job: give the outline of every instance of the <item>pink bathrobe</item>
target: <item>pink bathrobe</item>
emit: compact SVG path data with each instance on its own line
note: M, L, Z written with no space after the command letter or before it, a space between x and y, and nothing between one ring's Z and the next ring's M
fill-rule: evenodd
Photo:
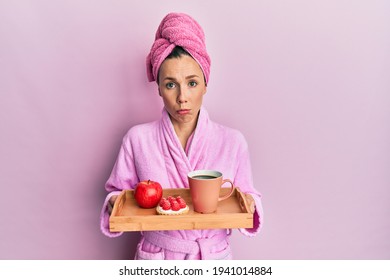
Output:
M123 233L110 233L109 228L109 219L107 204L111 196L118 195L123 189L134 189L135 185L140 181L149 179L160 183L163 188L188 188L187 172L199 169L212 169L222 172L224 178L229 178L244 192L252 195L256 204L256 210L254 216L254 228L240 229L238 230L249 237L257 234L261 227L263 215L260 194L253 186L250 162L247 144L242 134L238 131L213 122L209 118L207 111L202 107L200 112L196 129L189 139L184 151L175 132L167 111L163 109L161 120L132 127L125 136L116 162L105 187L109 193L106 198L101 213L101 229L104 234L110 237L116 237ZM138 245L135 259L232 259L229 242L230 230L218 229L210 229L208 230L179 230L143 232L141 240Z

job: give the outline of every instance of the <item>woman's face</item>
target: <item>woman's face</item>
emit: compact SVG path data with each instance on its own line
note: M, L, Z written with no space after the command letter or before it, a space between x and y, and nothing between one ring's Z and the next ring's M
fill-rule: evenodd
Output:
M192 57L185 55L180 56L182 57L166 59L161 65L159 72L159 93L163 100L166 109L170 114L173 125L175 126L183 124L192 124L197 121L197 117L203 101L203 96L206 92L206 87L202 70L196 61Z

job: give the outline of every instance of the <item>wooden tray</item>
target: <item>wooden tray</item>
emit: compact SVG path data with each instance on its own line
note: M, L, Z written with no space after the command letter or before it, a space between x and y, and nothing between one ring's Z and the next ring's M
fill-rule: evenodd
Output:
M136 203L133 190L124 190L118 197L114 205L112 213L110 217L110 232L135 231L166 230L181 230L204 229L233 228L253 228L253 215L255 207L254 201L251 195L242 193L237 186L232 196L225 200L219 202L217 211L210 214L203 214L194 212L189 189L163 189L163 197L179 195L184 198L189 208L189 212L181 215L158 215L155 208L149 209L140 208ZM221 188L221 196L230 190L227 188Z

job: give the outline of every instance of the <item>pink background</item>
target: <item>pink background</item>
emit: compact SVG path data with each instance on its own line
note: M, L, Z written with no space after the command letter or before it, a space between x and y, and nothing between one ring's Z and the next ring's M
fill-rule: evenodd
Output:
M250 146L255 183L263 195L265 222L261 234L254 238L248 238L235 231L231 242L237 259L390 259L390 251L390 6L388 1L309 1L49 1L4 1L0 3L0 182L1 190L0 219L0 259L113 259L132 258L139 233L126 233L121 238L110 239L102 235L99 229L99 214L105 194L103 187L114 163L122 137L132 125L153 120L160 116L162 103L156 92L156 86L147 82L144 62L160 20L169 11L189 12L204 27L212 63L212 69L205 105L214 121L242 130Z

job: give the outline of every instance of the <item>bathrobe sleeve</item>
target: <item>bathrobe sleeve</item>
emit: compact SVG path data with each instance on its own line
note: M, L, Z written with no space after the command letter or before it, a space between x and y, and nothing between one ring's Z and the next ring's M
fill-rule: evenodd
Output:
M238 156L238 165L237 170L234 181L235 185L239 187L244 193L252 195L255 202L255 206L254 221L253 228L240 228L239 231L247 236L255 236L260 230L263 223L263 209L261 199L261 194L254 188L253 184L253 180L251 168L250 157L247 143L243 135L241 135L241 139L239 142L241 143Z
M133 154L132 150L130 133L127 133L123 139L121 147L116 161L113 168L110 176L105 185L105 189L109 192L105 198L101 212L100 219L100 224L101 230L106 236L111 237L115 237L120 236L123 232L116 232L114 233L109 231L109 219L108 206L109 200L112 196L120 194L122 190L129 189L133 189L136 184L137 184L138 180L136 169L135 167Z

